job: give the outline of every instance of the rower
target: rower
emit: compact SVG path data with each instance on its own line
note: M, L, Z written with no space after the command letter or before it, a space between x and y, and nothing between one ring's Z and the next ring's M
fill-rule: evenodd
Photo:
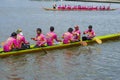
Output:
M83 36L82 39L83 41L88 40L90 40L95 37L95 33L92 29L92 25L89 25L88 28L89 29L83 32L84 35L87 34L87 36Z
M105 10L106 9L104 5L102 9L103 10Z
M70 5L69 4L66 8L67 10L71 10L72 9Z
M78 5L78 9L81 10L81 5Z
M37 34L38 35L34 38L30 38L35 41L36 41L36 43L35 47L41 47L45 46L46 42L46 38L45 37L42 33L42 32L41 28L37 28L36 32Z
M110 10L110 6L109 5L106 9L106 10Z
M62 5L61 8L62 10L66 9L66 5Z
M97 6L93 8L95 9L93 10L98 10L98 6Z
M17 37L17 33L15 32L13 32L9 38L4 42L3 49L4 52L14 51L18 50Z
M102 10L102 8L103 7L99 6L99 10Z
M50 46L52 46L54 44L54 40L58 42L61 42L61 40L58 40L57 35L54 31L54 27L52 25L50 28L50 32L47 33L46 37L47 41L47 45Z
M68 31L69 32L64 33L62 37L63 38L63 42L64 44L68 44L68 43L77 41L77 40L73 38L73 28L69 28Z
M77 7L76 5L71 8L74 10L78 9L78 5Z
M58 7L59 11L61 9L61 5L59 5Z
M57 6L55 2L53 5L53 9L56 9Z
M15 32L17 32L17 38L18 48L21 49L29 49L30 47L28 40L27 42L26 40L24 36L23 37L22 29L19 29Z
M73 28L76 30L73 31L74 39L78 39L76 40L80 41L80 37L81 33L79 29L79 26L77 25Z

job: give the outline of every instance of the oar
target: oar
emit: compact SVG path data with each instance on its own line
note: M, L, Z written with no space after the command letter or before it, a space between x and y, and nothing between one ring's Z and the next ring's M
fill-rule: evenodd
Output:
M47 54L47 51L45 50L41 47L40 47L45 54ZM33 40L35 40L35 38L30 38Z
M93 40L95 40L98 44L102 44L102 40L98 39L100 38L94 37Z
M41 47L40 47L45 54L47 54L47 51Z
M81 38L80 43L81 45L86 46L88 45L86 41L83 41Z
M5 42L1 42L0 44L0 48L2 48ZM5 51L0 51L0 53L1 53Z
M80 44L84 46L87 46L88 45L87 42L84 41L80 41Z
M5 43L6 42L1 42L0 44L2 47Z

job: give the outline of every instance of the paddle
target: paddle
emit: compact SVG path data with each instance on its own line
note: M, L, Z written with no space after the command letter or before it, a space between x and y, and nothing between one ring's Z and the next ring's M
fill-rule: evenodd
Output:
M47 51L41 47L40 47L43 51L46 55L47 53Z
M1 42L0 44L2 47L5 43L6 42Z
M2 48L4 44L4 42L1 42L0 44L0 48ZM5 51L0 51L0 53L1 53Z
M86 46L88 45L86 41L83 41L81 38L80 43L81 45ZM85 35L84 33L83 35Z
M80 41L80 44L84 46L87 46L88 45L87 42L84 41Z
M102 44L102 40L98 39L100 38L95 37L91 40L95 40L98 44ZM88 33L87 34L91 36L93 34Z
M102 40L98 39L100 38L94 37L93 40L95 40L98 44L102 44Z
M47 54L47 51L45 50L41 47L40 47L45 54ZM35 38L30 38L35 41L36 41Z

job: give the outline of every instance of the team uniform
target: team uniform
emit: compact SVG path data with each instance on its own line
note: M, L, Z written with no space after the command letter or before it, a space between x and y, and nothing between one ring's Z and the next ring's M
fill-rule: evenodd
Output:
M80 38L80 34L81 34L80 30L75 30L74 32L73 30L74 38L75 40L76 38L79 42Z
M51 32L47 33L46 37L47 41L47 45L50 46L52 46L54 43L54 39L57 40L57 36L55 32Z
M45 46L46 42L46 39L44 35L42 34L37 34L36 38L35 39L36 43L36 47Z
M90 40L95 37L96 34L95 33L93 30L89 31L91 30L86 30L84 33L88 35L83 37L82 36L82 40Z
M73 41L73 34L69 32L67 32L63 34L63 43L66 44L71 43L69 42Z
M17 34L17 39L18 47L19 49L24 48L22 49L30 48L30 45L28 45L28 41L26 41L24 36L20 34Z
M3 51L8 52L13 50L14 49L18 48L17 39L13 38L14 37L9 37L5 43L4 43L3 47Z

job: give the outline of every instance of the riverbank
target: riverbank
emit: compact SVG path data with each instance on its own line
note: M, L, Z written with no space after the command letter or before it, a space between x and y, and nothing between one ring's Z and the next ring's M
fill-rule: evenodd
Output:
M66 0L69 1L76 1L89 2L96 2L109 3L120 3L120 0Z

